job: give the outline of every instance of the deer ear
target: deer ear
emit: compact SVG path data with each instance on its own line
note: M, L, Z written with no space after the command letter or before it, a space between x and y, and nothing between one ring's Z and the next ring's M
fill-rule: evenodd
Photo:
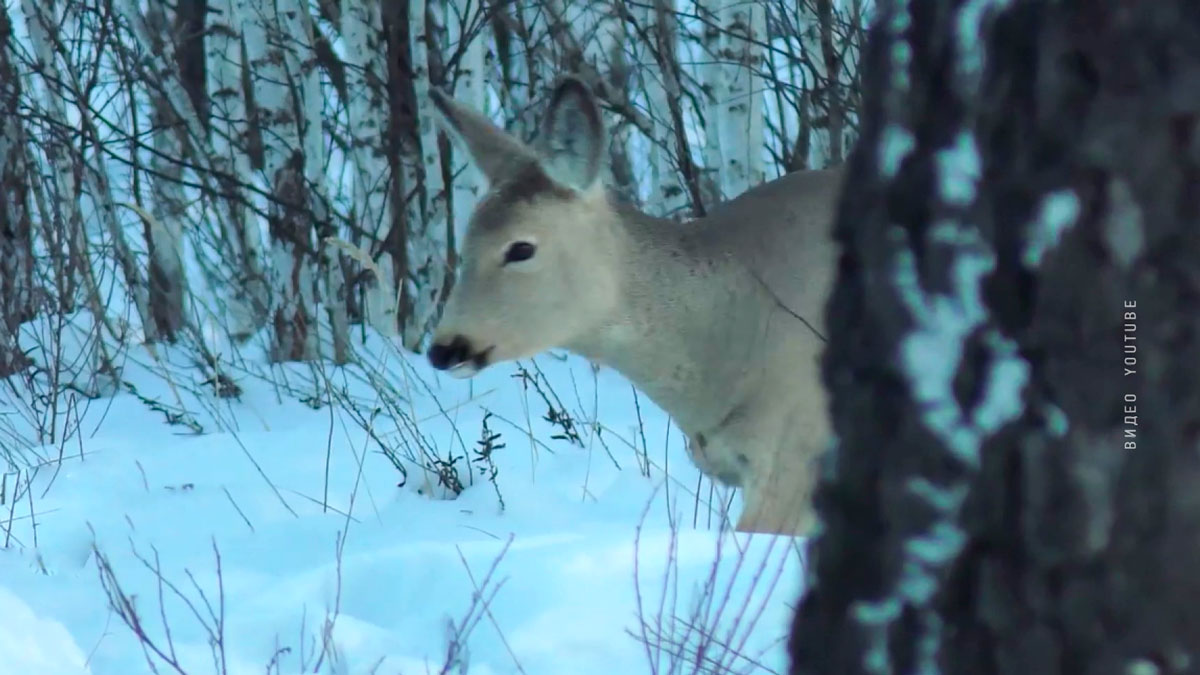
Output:
M580 191L588 190L600 176L602 158L606 147L604 124L600 108L592 91L583 81L575 77L566 77L561 80L553 92L547 113L533 146L547 175L555 181Z
M430 97L439 116L443 127L454 141L469 153L474 163L491 184L511 173L511 168L516 164L527 162L533 157L532 151L519 140L494 124L485 116L456 101L437 88L430 88Z

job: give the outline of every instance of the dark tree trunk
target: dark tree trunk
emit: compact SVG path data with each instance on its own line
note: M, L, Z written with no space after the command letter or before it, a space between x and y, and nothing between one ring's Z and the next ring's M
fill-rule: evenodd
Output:
M210 115L210 102L207 93L207 66L204 36L206 17L208 10L207 0L180 0L176 3L174 15L175 54L181 81L200 119L201 124L207 129L209 125Z
M32 222L29 204L28 168L26 158L26 139L20 114L20 82L11 55L14 37L7 10L0 6L0 379L27 368L31 364L18 343L20 324L33 318L33 277Z
M388 62L386 87L388 91L389 123L387 135L387 155L391 171L391 225L381 245L382 254L391 256L398 287L395 292L400 293L405 286L403 282L409 275L408 245L409 229L407 204L409 199L419 199L416 186L407 184L405 180L405 164L420 163L416 96L413 80L408 19L409 0L399 0L382 3L382 20L387 48ZM408 320L412 310L412 299L405 293L401 298L398 320L402 323Z
M843 133L845 112L841 87L841 61L843 57L835 46L837 39L835 35L833 11L833 0L816 0L815 6L820 34L821 55L825 73L825 83L820 94L824 101L826 111L829 140L829 160L831 167L843 164Z
M151 116L155 152L150 159L153 194L152 219L145 219L143 232L148 250L148 298L150 315L144 328L147 341L175 342L185 323L185 296L187 292L182 256L182 223L186 220L187 204L183 187L183 124L167 97L151 88ZM203 21L205 1L184 0L178 4L172 21L168 21L168 8L152 6L145 14L156 49L163 50L170 43L175 51L176 70L202 123L207 127L209 118L204 66ZM174 74L168 71L161 74L164 80Z
M174 224L164 226L169 236L157 236L149 241L150 255L149 276L150 304L157 335L173 343L185 324L187 283L182 260L181 223L185 221L186 206L179 198L183 192L178 187L157 193L158 206L165 216L174 220ZM177 0L173 15L173 33L178 74L202 126L206 131L210 129L211 103L208 93L205 35L208 0ZM154 96L154 117L158 123L180 127L182 123L163 97ZM174 165L168 158L164 163L162 180L170 181L182 174L182 166ZM158 246L170 246L168 251L156 251ZM184 147L181 143L177 152L182 156ZM160 128L159 133L168 133Z
M311 203L311 196L304 178L304 155L297 149L292 151L287 163L275 173L272 193L275 199L269 207L268 228L273 246L291 258L288 274L278 279L275 289L276 297L272 313L273 330L270 359L274 362L306 362L317 359L317 325L312 303L313 285L311 276L304 273L305 268L315 268L318 263L312 240L314 224L306 206Z
M865 59L862 137L852 156L836 234L843 251L829 316L830 340L823 368L840 449L829 460L817 497L825 528L812 543L810 590L798 610L790 644L795 673L1139 674L1200 672L1200 168L1200 3L1195 0L899 1L880 2Z

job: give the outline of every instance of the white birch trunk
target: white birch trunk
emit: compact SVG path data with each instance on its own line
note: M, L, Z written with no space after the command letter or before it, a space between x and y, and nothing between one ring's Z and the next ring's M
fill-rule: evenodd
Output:
M674 73L664 72L664 67L673 67L668 63L653 65L654 77L647 82L646 91L652 110L662 110L661 114L654 115L654 136L657 142L650 149L650 163L658 177L654 182L659 185L654 197L663 215L675 217L683 216L688 205L688 190L684 184L683 173L679 171L678 161L671 162L672 154L665 149L678 147L675 139L677 132L671 119L664 116L670 106L669 97L683 107L683 91ZM672 61L678 57L678 28L674 0L659 0L662 6L656 7L654 19L654 33L659 36L661 53ZM682 157L682 161L691 161L690 157Z
M745 70L749 84L748 93L747 112L748 118L746 147L748 154L746 162L748 174L748 190L766 181L764 152L765 144L765 92L768 85L763 75L765 67L763 45L768 39L766 2L760 1L745 5L749 12L750 38L752 42L746 44L747 66Z
M821 82L827 80L828 75L822 49L819 18L811 12L806 11L799 14L799 21L802 29L796 39L800 41L801 53L805 55L806 64L811 67L812 72L804 71L805 85L814 94L809 97L810 118L815 117L827 118L829 96L827 92L819 94ZM831 154L831 141L828 123L810 129L809 158L810 166L823 167L828 164Z
M121 272L143 332L154 322L150 313L148 288L139 263L136 259L125 236L125 232L117 216L116 204L106 170L98 157L92 155L90 166L84 167L83 174L96 208L96 213L109 236L115 258ZM89 111L83 110L81 125L90 138L89 143L99 143L98 133ZM77 82L77 91L82 89ZM97 316L97 320L103 320L102 316Z
M677 147L675 136L677 131L669 114L670 106L669 96L682 106L682 92L674 73L665 72L664 67L672 67L670 63L657 63L652 59L642 67L644 84L643 89L648 99L655 142L650 145L650 163L652 179L652 202L659 215L679 217L685 214L688 194L678 163L670 161L673 154L666 149ZM670 61L677 56L675 0L658 0L646 10L647 27L658 41L658 52ZM691 161L687 156L682 161Z
M500 108L505 119L514 123L511 130L522 138L527 138L526 131L520 123L524 107L528 105L530 97L527 84L529 80L527 63L517 30L509 22L517 24L520 14L520 4L499 3L495 9L497 13L495 21L503 25L492 32L496 34L503 31L507 41L495 38L495 58L493 80L496 82Z
M152 172L156 175L152 211L153 218L147 225L147 236L151 258L152 299L151 310L156 319L147 325L146 336L148 341L163 339L173 340L175 335L184 326L188 305L187 281L183 261L183 241L182 226L186 213L186 200L181 183L182 171L179 163L164 158L183 158L182 147L175 134L159 131L154 138L155 156L151 163ZM176 119L162 101L155 101L155 121Z
M211 109L209 144L212 168L229 177L222 188L218 206L222 212L215 235L218 240L238 251L233 286L235 290L226 307L233 336L244 339L263 325L269 311L269 293L261 223L259 217L243 205L239 182L249 182L252 172L247 143L247 111L243 88L243 70L250 66L243 62L243 40L261 43L263 34L248 0L209 0L206 45L206 69ZM202 133L197 119L193 133Z
M92 116L92 102L86 99L85 86L78 78L78 71L71 67L57 73L64 93L78 104L73 107L79 119L75 125L81 132L81 146L78 150L82 165L81 172L94 208L94 214L107 234L113 257L119 269L142 330L152 322L149 307L148 288L142 270L142 264L136 259L127 239L125 230L117 215L117 209L107 171L100 155L86 152L86 148L99 146L101 142L98 128ZM97 296L93 299L95 320L111 327L106 313L113 308L102 305L94 280L90 288ZM81 262L86 268L85 274L94 279L90 260L87 256L86 229L81 229L80 239L84 246ZM48 43L57 36L46 32L41 35ZM39 21L38 31L46 30L46 26ZM57 102L61 112L61 99L56 95ZM79 19L72 11L72 19ZM60 45L51 49L62 49ZM115 335L120 339L124 335ZM43 5L41 9L49 9Z
M83 116L77 121L71 121L64 104L65 96L79 101L84 89L73 71L64 72L57 65L56 53L62 46L56 41L60 38L59 27L67 20L58 14L55 3L25 0L22 4L30 37L45 79L43 92L50 122L68 128L82 128L84 146L98 144L97 132L89 116L90 112L82 100L75 110ZM63 142L61 132L54 132L45 139L43 147L51 166L58 195L54 207L63 217L70 258L85 282L87 302L97 326L108 325L108 309L103 303L90 262L86 233L79 208L77 183L74 174L81 151ZM82 166L80 171L87 185L99 219L111 238L113 250L138 318L144 327L149 319L146 284L117 218L110 188L102 166ZM94 376L113 374L113 365L101 340L97 340L97 348L94 353ZM107 393L107 384L96 378L92 384Z
M823 92L826 108L828 151L827 161L823 166L839 164L844 160L843 144L844 114L841 83L842 76L836 40L835 22L833 0L817 0L817 22L820 34L821 60L828 85Z
M262 131L264 172L274 198L269 208L271 244L272 314L273 330L271 356L274 361L309 361L318 356L316 323L315 270L317 264L308 253L317 249L311 219L306 210L314 202L309 196L310 161L304 154L311 149L307 133L310 111L310 98L321 94L312 90L317 75L305 72L315 67L306 48L311 43L306 20L308 8L305 0L277 0L274 9L263 8L258 17L265 39L261 46L245 41L253 67L253 88L258 120Z
M448 251L446 193L437 138L438 132L429 95L429 50L439 48L430 35L428 17L429 8L427 0L411 0L409 5L412 64L417 110L425 201L420 218L409 222L408 245L409 276L405 281L406 295L410 302L402 333L403 344L409 349L418 350L436 320L436 312L446 277L446 261Z
M763 84L759 72L761 68L762 50L754 41L765 39L765 8L758 2L741 3L731 1L723 7L724 37L723 61L727 97L720 122L723 160L723 191L726 197L734 197L763 181Z
M234 195L216 198L218 231L215 238L233 250L217 251L219 267L234 267L234 279L217 280L223 308L228 314L230 335L243 340L258 330L266 319L268 298L259 228L238 203L237 189L232 183L218 180L217 175L231 175L236 181L249 180L249 163L241 151L226 139L242 140L245 129L245 109L241 102L240 70L241 30L250 25L245 7L248 0L210 0L207 63L215 132L210 140L186 91L174 70L174 49L170 43L155 47L155 32L149 27L136 0L116 0L113 5L129 23L141 48L155 59L153 70L162 74L161 92L182 124L181 134L186 138L189 158L197 164L196 177L206 195Z
M327 162L322 121L324 97L316 53L317 26L306 0L297 0L295 11L281 12L287 34L292 36L293 49L287 50L290 61L288 66L298 87L300 118L297 122L301 139L305 193L312 212L311 227L317 237L337 235L324 174ZM346 364L350 359L350 345L346 282L341 262L342 249L316 240L320 260L311 262L320 266L320 280L314 289L315 299L322 304L329 321L331 357L335 364ZM311 333L315 333L318 325L314 325Z
M43 202L43 217L47 225L47 245L52 247L51 258L55 267L55 280L58 285L60 306L66 311L73 311L81 299L78 295L81 281L88 289L84 292L90 297L91 282L86 257L86 248L73 151L62 134L51 133L36 140L48 162L55 194L50 196L53 203ZM68 129L74 126L68 119L63 99L56 89L63 80L58 66L50 30L60 22L54 1L22 0L21 6L32 46L43 77L43 105L51 123ZM50 226L57 223L61 229Z
M633 203L641 203L636 174L632 158L637 156L635 124L623 120L610 128L609 158L605 172L606 180L623 199ZM633 74L633 55L629 47L628 31L621 20L607 22L603 29L607 38L606 42L609 55L606 63L609 71L606 76L613 89L622 93L627 103ZM613 6L613 15L618 17L617 6Z
M150 222L145 224L150 261L148 290L151 318L143 328L147 341L174 340L184 323L187 288L182 252L182 224L186 216L186 200L182 185L184 148L175 129L178 119L168 101L152 89L147 93L151 99L154 134L152 144L155 151L150 161L153 198ZM170 41L170 24L163 8L152 4L146 14L148 24L159 31L163 42Z
M341 33L347 67L347 86L351 100L345 101L350 129L349 134L355 143L349 158L353 168L353 202L358 223L363 230L372 233L374 244L384 241L393 222L392 209L398 207L389 201L389 166L386 156L385 140L387 132L388 116L386 46L381 40L382 22L380 0L343 0L341 6ZM365 321L386 338L396 336L398 327L398 283L393 257L385 253L374 260L383 277L365 286L363 309Z
M721 133L724 105L729 96L725 80L725 68L722 64L722 43L719 19L723 0L696 0L695 4L698 14L702 20L701 26L702 34L701 41L702 55L698 75L706 104L704 112L704 142L702 150L705 195L711 205L724 199L723 173L724 163L721 147Z
M547 10L540 2L518 2L513 4L514 12L518 21L530 35L527 41L542 44L546 51L539 53L525 45L518 44L516 49L523 67L523 95L519 101L520 113L514 121L514 128L523 139L529 138L538 127L540 108L531 104L548 85L547 79L554 77L549 72L558 66L552 59L554 51L549 39L545 37L547 16Z
M459 66L454 96L476 110L483 112L487 110L485 56L486 34L475 36L473 40L465 33L471 25L458 22L460 17L470 21L478 6L478 0L454 0L454 8L450 39L451 44L461 44L462 40L471 39L466 44ZM452 208L454 216L453 240L447 242L448 260L452 263L455 255L454 242L461 239L472 211L487 189L486 179L464 152L454 152L454 180L452 186Z

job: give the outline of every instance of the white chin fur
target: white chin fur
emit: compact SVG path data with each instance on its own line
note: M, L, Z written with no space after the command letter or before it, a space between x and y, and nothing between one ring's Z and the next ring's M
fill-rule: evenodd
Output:
M469 379L481 371L474 363L468 362L464 362L448 370L447 373L451 376L457 379Z

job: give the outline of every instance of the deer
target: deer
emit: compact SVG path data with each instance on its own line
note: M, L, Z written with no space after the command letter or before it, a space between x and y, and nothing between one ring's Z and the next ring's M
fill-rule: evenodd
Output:
M820 366L824 338L824 311L836 258L831 232L842 181L842 168L790 172L711 208L704 216L682 221L650 216L612 194L601 179L608 146L600 102L585 81L569 74L556 82L534 139L527 142L497 126L485 116L432 86L429 93L440 125L485 178L487 189L469 216L461 242L457 274L426 353L431 366L456 378L470 378L492 364L532 357L552 349L562 349L619 372L665 412L686 437L686 452L701 472L721 484L742 489L743 508L735 526L737 532L800 536L811 534L816 522L811 499L819 460L831 438Z

